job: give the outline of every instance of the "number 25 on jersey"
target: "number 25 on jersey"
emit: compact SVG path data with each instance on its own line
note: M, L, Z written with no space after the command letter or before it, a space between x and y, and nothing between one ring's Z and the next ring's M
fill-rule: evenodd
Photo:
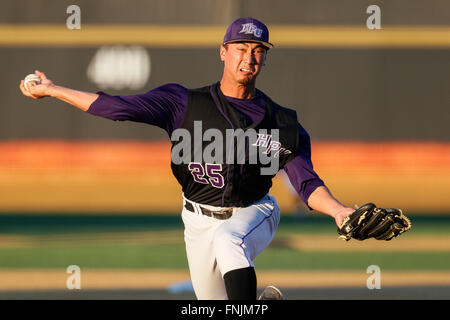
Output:
M222 170L222 164L217 164L207 163L203 166L201 163L195 162L190 162L188 167L193 177L195 182L205 184L209 184L216 188L222 188L224 185L224 178L220 173Z

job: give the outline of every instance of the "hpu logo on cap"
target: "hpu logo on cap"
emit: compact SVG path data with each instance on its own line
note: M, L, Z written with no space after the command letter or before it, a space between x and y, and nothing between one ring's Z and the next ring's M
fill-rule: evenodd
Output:
M238 32L241 33L249 34L253 34L257 37L260 38L263 32L263 30L259 28L258 28L252 23L245 23L247 24L242 24L242 29Z

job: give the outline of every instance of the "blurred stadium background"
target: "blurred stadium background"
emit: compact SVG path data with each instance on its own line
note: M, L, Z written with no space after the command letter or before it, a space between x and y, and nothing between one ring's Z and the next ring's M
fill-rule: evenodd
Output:
M413 230L394 242L337 243L334 222L327 217L307 210L292 191L282 173L275 178L273 192L283 209L280 229L273 243L256 261L260 286L275 282L287 291L287 299L450 299L450 79L450 2L442 0L376 0L314 1L162 0L98 1L3 0L0 4L0 55L4 77L0 79L1 104L0 113L0 299L86 298L109 299L192 299L182 237L181 191L170 171L170 146L166 133L158 128L132 122L115 122L88 115L59 101L46 98L36 101L23 97L18 87L21 79L38 69L59 85L90 92L104 91L114 95L127 95L145 92L165 83L176 82L190 88L199 87L220 79L222 68L217 51L227 25L240 16L251 16L264 21L269 27L275 48L269 52L268 63L258 81L258 87L280 104L297 110L301 122L311 135L314 167L339 200L351 206L371 201L380 206L399 207L412 217ZM66 268L70 265L80 265L82 290L66 290ZM382 290L368 290L366 267L377 264L381 269ZM381 8L381 30L366 29L367 7L374 4ZM68 7L74 4L81 8L81 30L69 30L66 25Z

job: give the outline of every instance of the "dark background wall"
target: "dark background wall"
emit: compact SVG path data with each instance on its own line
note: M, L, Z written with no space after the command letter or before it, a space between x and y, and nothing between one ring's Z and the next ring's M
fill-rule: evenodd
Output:
M1 0L0 5L0 23L60 23L65 21L66 17L65 10L71 4L79 5L83 11L83 21L87 23L143 23L166 24L227 24L238 16L251 16L263 20L269 24L319 24L323 25L360 24L367 19L366 8L370 5L377 5L381 7L383 23L390 25L448 25L450 20L450 3L446 0L338 0L223 0L94 0L57 0Z
M428 140L449 141L450 73L450 48L326 48L276 48L270 51L267 66L258 80L258 87L280 104L297 110L301 122L315 140ZM0 3L0 24L65 24L67 5L78 4L82 11L82 23L119 24L179 24L224 25L224 33L226 25L239 16L253 16L261 19L269 25L365 25L367 5L378 4L382 11L382 25L448 25L450 20L450 1L349 1L322 0L318 1L209 1L205 0L175 1L51 1L47 0L19 1L5 0ZM0 78L0 93L2 97L0 111L0 139L166 139L166 134L161 129L134 123L118 123L85 114L61 102L48 98L36 101L23 97L18 88L19 80L36 69L43 71L57 84L81 90L95 92L101 89L87 78L87 68L99 47L48 47L18 46L0 46L0 59L4 76ZM190 88L202 86L220 79L222 68L217 48L159 48L147 46L146 50L151 60L150 80L139 90L104 90L112 95L124 95L142 93L167 82L176 82Z

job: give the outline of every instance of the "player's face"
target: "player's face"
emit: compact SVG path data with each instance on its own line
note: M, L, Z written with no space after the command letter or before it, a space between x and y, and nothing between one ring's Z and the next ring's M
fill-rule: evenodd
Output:
M261 70L263 65L265 64L267 49L262 44L251 42L237 42L235 43L229 43L225 47L221 45L221 60L224 61L224 75L231 78L237 83L246 85L254 82Z

